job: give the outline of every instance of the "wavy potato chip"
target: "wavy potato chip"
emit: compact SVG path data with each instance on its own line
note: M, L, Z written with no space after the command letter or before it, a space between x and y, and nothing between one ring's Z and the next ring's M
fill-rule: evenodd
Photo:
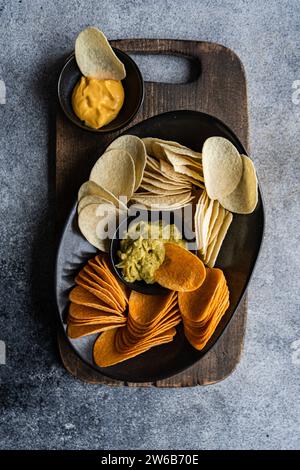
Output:
M206 273L203 262L196 256L184 248L172 243L165 243L165 258L163 262L157 270L154 275L155 280L162 286L175 291L192 291L198 288L204 281Z
M225 209L235 213L244 214L248 214L253 212L256 207L258 200L258 187L256 174L254 165L251 159L245 155L241 155L243 163L243 172L242 177L238 185L232 193L225 197L219 199L219 201Z
M121 196L126 196L129 200L134 192L135 182L135 169L133 160L129 153L122 149L112 149L105 152L96 162L90 174L90 180L93 181L106 190L110 192L117 198Z
M223 198L233 192L237 186L242 176L243 168L243 162L241 157L235 146L228 140L222 137L209 137L204 143L202 151L202 160L205 185L208 196L212 199L218 199Z
M88 27L79 33L75 42L75 56L77 64L82 74L87 77L91 77L100 80L123 80L126 75L124 64L120 61L112 49L105 35L98 29L94 27Z
M113 149L122 149L128 152L132 158L134 163L135 169L135 183L134 192L139 187L142 180L145 168L147 156L145 146L142 140L138 137L134 135L124 135L114 140L109 146L106 151Z

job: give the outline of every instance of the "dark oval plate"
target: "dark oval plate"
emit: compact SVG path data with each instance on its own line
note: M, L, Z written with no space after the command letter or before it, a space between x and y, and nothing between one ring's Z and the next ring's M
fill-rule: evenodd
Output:
M216 342L224 331L235 312L246 290L258 256L263 236L264 220L264 212L262 198L259 190L258 204L254 212L249 215L242 215L234 214L233 220L219 254L216 265L224 271L230 291L230 306L217 328L213 336L202 351L195 350L187 341L180 325L173 342L152 349L141 355L111 367L99 368L93 363L92 350L97 334L73 340L67 338L74 350L82 360L102 374L114 379L129 382L146 382L160 380L176 374L191 366L202 358ZM221 121L209 115L194 111L174 111L152 117L134 126L125 132L141 137L152 136L164 139L177 141L195 150L200 151L205 140L211 136L222 136L230 140L236 147L240 153L246 154L245 149L232 131ZM64 228L57 255L56 276L56 297L59 314L64 330L66 331L65 317L68 309L68 293L74 285L74 277L88 259L95 255L97 250L88 243L81 235L77 226L76 205L74 205Z

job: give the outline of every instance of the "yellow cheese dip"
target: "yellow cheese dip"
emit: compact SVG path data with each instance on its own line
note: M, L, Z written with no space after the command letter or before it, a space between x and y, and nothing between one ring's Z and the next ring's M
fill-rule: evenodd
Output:
M83 76L74 88L72 96L72 106L75 113L80 120L84 121L86 125L92 128L98 129L109 123L116 118L124 102L124 90L121 81L111 80L100 80Z

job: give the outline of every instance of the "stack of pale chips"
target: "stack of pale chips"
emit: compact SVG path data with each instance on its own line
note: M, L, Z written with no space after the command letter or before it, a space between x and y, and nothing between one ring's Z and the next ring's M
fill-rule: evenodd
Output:
M228 308L229 304L229 292L225 277L223 273L220 269L212 268L207 268L207 272L206 277L202 285L196 290L192 292L180 292L178 295L178 302L183 321L185 335L192 346L199 350L203 349L213 334L222 317Z
M156 138L147 137L143 139L146 148L147 154L155 158L158 162L163 161L172 166L174 171L179 174L177 177L181 176L183 181L189 182L199 187L204 187L204 182L202 162L202 157L201 153L195 151L174 141L168 141Z
M147 160L143 178L138 192L133 193L132 201L136 204L141 204L150 209L159 210L175 210L189 204L193 199L192 190L194 186L204 188L204 182L202 166L201 154L190 149L176 142L163 140L149 137L142 139L145 145L147 153Z
M105 367L110 366L141 354L153 347L167 343L172 341L176 333L175 327L180 323L181 317L178 306L177 297L177 293L173 292L163 295L145 295L132 290L129 300L129 307L128 320L125 327L104 332L95 342L93 353L95 363L101 367Z
M146 163L146 152L144 144L137 136L131 135L126 135L115 139L97 161L92 169L90 175L90 179L81 186L78 196L78 224L82 234L91 244L102 251L107 252L109 245L109 241L117 227L117 222L121 214L127 211L127 202L140 185L143 175Z
M210 267L213 267L215 263L225 237L233 218L232 214L221 206L221 205L217 200L213 200L208 197L207 192L204 190L198 201L194 217L196 240L199 255L205 264Z
M105 255L99 255L89 261L76 277L75 281L77 285L70 293L70 306L67 321L67 332L69 337L75 338L123 326L126 322L127 318L125 313L128 303L127 294L123 285L119 284L108 265L108 261Z

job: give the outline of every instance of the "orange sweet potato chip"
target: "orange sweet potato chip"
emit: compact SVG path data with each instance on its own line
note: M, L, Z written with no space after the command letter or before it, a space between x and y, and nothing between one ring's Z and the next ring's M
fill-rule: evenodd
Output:
M151 342L140 344L138 348L132 348L126 351L119 351L116 347L115 340L118 333L118 329L108 330L101 334L94 343L93 354L94 362L100 367L107 367L118 363L134 357L146 351L152 347L160 345L171 341L176 332L175 327L168 332L160 337L157 337L151 344Z
M69 298L71 302L78 305L82 305L96 309L113 313L117 310L107 305L107 303L84 288L80 286L75 286L70 293Z
M196 256L187 250L176 244L170 243L165 243L165 257L164 261L155 273L155 280L162 286L175 291L182 292L187 292L194 291L202 285L206 275L205 267L202 261Z
M143 325L147 325L152 322L166 310L174 298L174 293L172 292L162 295L146 295L132 290L129 300L129 316L137 323Z
M219 283L223 281L224 274L220 269L212 268L206 268L206 276L204 281L202 285L197 289L192 292L179 292L178 297L178 301L180 310L183 316L193 321L200 321L205 317L206 311L209 307L214 298L214 296L218 290Z
M99 318L99 323L101 320L101 318L108 317L119 318L124 316L117 311L111 309L108 311L103 308L102 312L101 310L92 308L85 305L80 305L73 303L71 303L69 309L70 314L73 318L82 319L88 319Z
M84 280L81 277L77 276L76 279L76 283L98 298L104 303L112 309L119 310L119 308L116 303L116 302L112 301L111 297L101 290L90 285Z
M122 326L122 324L118 325L114 323L101 324L85 325L77 325L73 323L68 323L67 329L67 333L70 338L75 339L84 336L101 332L112 329L114 329L118 326Z
M69 308L67 333L72 338L77 338L86 335L122 326L127 322L126 307L128 302L124 291L120 286L111 272L106 260L106 256L99 256L89 261L80 272L75 279L77 285L70 293L69 297L71 302Z
M120 289L116 286L112 284L112 282L108 283L88 265L86 265L83 270L87 277L96 282L99 286L107 291L113 299L117 302L121 309L125 309L126 307L126 302L123 294Z
M179 293L178 297L179 307L183 318L184 330L186 337L192 346L199 350L203 349L213 334L222 317L229 306L229 292L223 272L219 269L211 269L207 268L207 274L204 282L200 288L193 292L185 293Z
M132 290L129 300L129 305L128 320L125 326L114 332L108 331L103 333L96 341L94 347L94 357L95 363L102 367L106 367L128 359L144 352L152 347L172 341L176 331L175 327L181 321L181 317L178 306L176 293L171 291L164 295L155 296L142 294Z
M127 304L127 292L125 286L118 281L114 275L109 267L109 265L102 260L97 256L96 258L89 260L88 264L89 264L100 277L109 284L122 294Z

